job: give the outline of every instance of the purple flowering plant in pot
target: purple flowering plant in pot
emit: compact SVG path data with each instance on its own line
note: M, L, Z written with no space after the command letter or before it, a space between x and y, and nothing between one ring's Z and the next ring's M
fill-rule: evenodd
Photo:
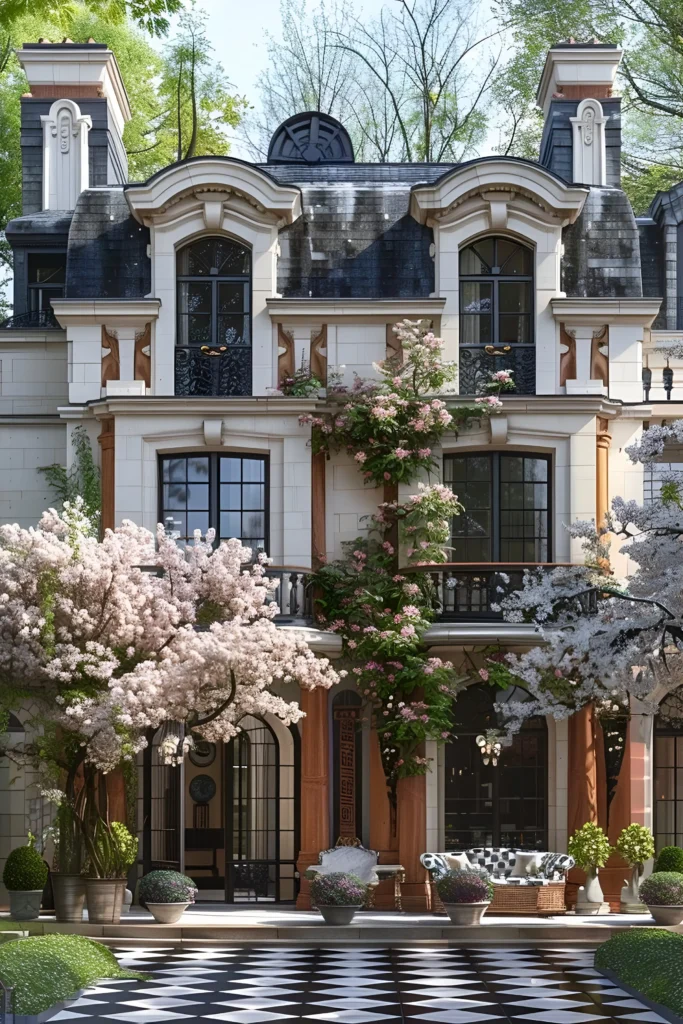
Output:
M467 870L451 870L439 878L436 882L437 891L453 924L460 925L478 925L493 896L493 886L487 873Z
M319 874L310 882L310 892L312 905L319 910L326 924L341 925L350 924L357 910L361 909L367 897L368 886L356 876L342 872L333 872L328 874Z
M679 925L683 920L683 874L676 872L664 872L660 871L652 874L640 884L639 899L646 904L657 925Z

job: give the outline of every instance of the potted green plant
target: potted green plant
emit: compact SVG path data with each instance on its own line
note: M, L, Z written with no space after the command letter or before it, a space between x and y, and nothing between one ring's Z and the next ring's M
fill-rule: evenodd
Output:
M683 874L676 872L655 872L642 882L640 886L640 899L648 908L657 925L679 925L683 920Z
M586 872L586 880L584 886L579 887L575 912L583 914L594 914L609 913L609 905L605 903L599 879L599 868L605 865L612 851L606 834L596 823L588 822L574 833L568 842L568 852L574 859L577 866Z
M56 918L57 922L82 922L85 902L85 880L82 875L83 859L83 838L80 818L74 806L65 798L59 802L52 831L54 846L53 867L51 876Z
M137 857L138 841L121 822L108 823L97 817L91 834L85 823L83 831L87 855L86 896L88 911L88 921L96 923L119 923L126 885L126 874Z
M435 883L438 894L453 924L467 926L480 924L482 917L493 897L493 886L488 876L474 871L455 869L443 874Z
M639 898L640 879L644 871L645 863L654 856L655 850L654 838L650 829L637 823L633 823L622 830L617 841L616 848L619 855L631 866L631 876L621 891L621 910L626 913L634 913L645 912L645 908Z
M150 911L157 922L170 924L177 922L190 904L194 903L198 889L193 880L183 874L169 870L157 870L150 872L141 879L138 892L140 904Z
M683 873L683 849L676 846L668 846L661 849L654 867L655 872L672 872Z
M43 891L48 875L48 869L34 845L35 837L29 831L27 844L10 851L3 870L3 881L9 893L11 917L17 921L26 921L37 920L39 916Z
M318 874L310 883L311 904L319 910L326 924L339 925L350 924L357 910L361 909L366 899L368 886L354 875L341 872L333 872L329 874Z

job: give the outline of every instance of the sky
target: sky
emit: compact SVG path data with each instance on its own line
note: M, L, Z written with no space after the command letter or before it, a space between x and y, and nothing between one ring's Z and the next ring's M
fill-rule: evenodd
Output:
M260 73L266 66L267 59L266 32L276 36L280 36L280 0L198 0L198 4L209 16L208 33L214 47L215 57L222 64L229 79L239 93L245 95L250 102L256 104L258 99L256 84ZM357 13L370 19L380 12L381 7L392 0L357 0L354 6ZM248 154L241 151L239 139L232 139L232 155L248 158ZM309 6L314 7L315 3L309 0Z

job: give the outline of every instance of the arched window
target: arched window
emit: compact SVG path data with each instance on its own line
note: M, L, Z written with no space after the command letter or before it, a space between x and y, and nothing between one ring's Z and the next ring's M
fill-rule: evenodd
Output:
M654 764L653 785L654 831L657 851L668 845L683 845L683 699L677 690L663 700L654 722Z
M492 704L505 697L488 686L472 685L459 695L454 708L456 723L453 739L445 747L445 850L458 850L484 846L505 846L524 849L547 849L547 727L544 718L530 718L514 738L511 746L505 747L497 766L485 765L479 748L476 744L476 736L499 724ZM513 693L511 699L523 699L522 693Z
M477 394L482 392L490 371L512 368L517 392L535 393L535 369L533 323L534 300L533 287L533 251L522 243L504 237L485 237L463 248L460 253L460 394Z
M250 298L251 294L251 252L246 246L224 237L204 237L181 249L177 257L177 329L175 370L176 394L203 396L242 396L251 394L252 376Z

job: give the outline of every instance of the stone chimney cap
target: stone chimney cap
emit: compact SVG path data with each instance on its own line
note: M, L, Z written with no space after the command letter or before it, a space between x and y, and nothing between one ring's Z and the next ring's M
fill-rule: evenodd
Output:
M615 45L594 40L586 42L577 42L571 40L557 44L548 52L537 94L537 103L546 116L553 96L562 95L566 87L582 87L584 97L586 87L596 87L596 99L602 99L610 95L624 50Z

